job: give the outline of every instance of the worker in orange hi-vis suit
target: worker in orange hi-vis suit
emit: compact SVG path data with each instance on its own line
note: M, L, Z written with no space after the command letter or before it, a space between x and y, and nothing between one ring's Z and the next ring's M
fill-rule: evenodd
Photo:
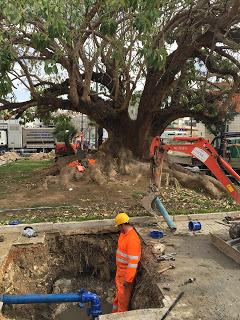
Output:
M140 259L141 253L141 242L138 235L134 229L129 223L129 216L125 213L120 213L115 217L116 224L119 228L121 232L118 241L118 247L116 253L116 262L117 268L115 282L116 280L116 294L113 303L113 313L119 312L123 312L128 311L133 285L134 280L136 276L138 264Z

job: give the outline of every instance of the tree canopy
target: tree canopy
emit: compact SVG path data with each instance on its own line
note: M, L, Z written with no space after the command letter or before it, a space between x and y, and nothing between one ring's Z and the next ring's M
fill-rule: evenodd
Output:
M45 113L59 108L85 113L114 135L122 138L126 146L140 154L149 137L162 131L172 121L179 117L190 116L211 124L227 117L227 112L233 109L232 94L239 91L240 7L240 0L73 0L10 0L6 1L0 0L1 17L0 40L0 110L9 109L9 115L16 114L20 116L30 107L37 107L39 111ZM131 120L128 113L129 104L133 102L140 90L137 120ZM24 86L30 94L24 101L16 101L14 94L18 85ZM132 137L126 141L126 134Z

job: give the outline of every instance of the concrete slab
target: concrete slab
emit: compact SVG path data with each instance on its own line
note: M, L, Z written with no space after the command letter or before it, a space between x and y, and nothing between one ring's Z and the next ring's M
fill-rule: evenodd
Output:
M132 320L140 320L138 319L145 320L158 320L162 318L160 318L163 314L163 310L161 309L142 309L138 310L134 310L126 312L120 313L111 314L103 315L98 318L101 320L119 320L123 319Z
M49 231L53 229L53 224L52 222L49 222L45 223L38 223L28 224L10 225L0 225L0 233L5 234L15 233L19 233L22 232L25 227L30 226L36 230L38 232Z

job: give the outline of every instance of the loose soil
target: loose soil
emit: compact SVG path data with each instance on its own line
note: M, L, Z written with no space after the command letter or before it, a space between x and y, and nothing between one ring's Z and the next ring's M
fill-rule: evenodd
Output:
M97 234L80 235L65 235L57 233L47 233L43 244L12 246L7 261L2 268L1 272L4 276L1 280L1 292L8 294L51 293L76 292L83 288L93 292L95 291L101 298L109 312L109 304L112 302L115 291L114 277L116 272L115 267L115 256L117 237L116 233ZM33 304L29 305L3 305L3 314L6 318L13 319L30 319L34 320L57 319L70 319L65 316L61 317L68 310L68 315L78 311L73 309L71 304ZM143 249L140 268L138 272L137 283L133 291L131 307L133 309L152 308L161 307L163 296L153 280L153 275L143 268L147 261L151 262L145 254Z

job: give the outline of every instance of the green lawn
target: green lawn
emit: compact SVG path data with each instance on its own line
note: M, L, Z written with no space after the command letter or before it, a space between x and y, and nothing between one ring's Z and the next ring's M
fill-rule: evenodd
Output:
M10 163L9 164L0 166L0 175L3 174L9 174L19 172L17 173L33 172L33 171L47 167L52 163L52 160L26 160L23 159Z

